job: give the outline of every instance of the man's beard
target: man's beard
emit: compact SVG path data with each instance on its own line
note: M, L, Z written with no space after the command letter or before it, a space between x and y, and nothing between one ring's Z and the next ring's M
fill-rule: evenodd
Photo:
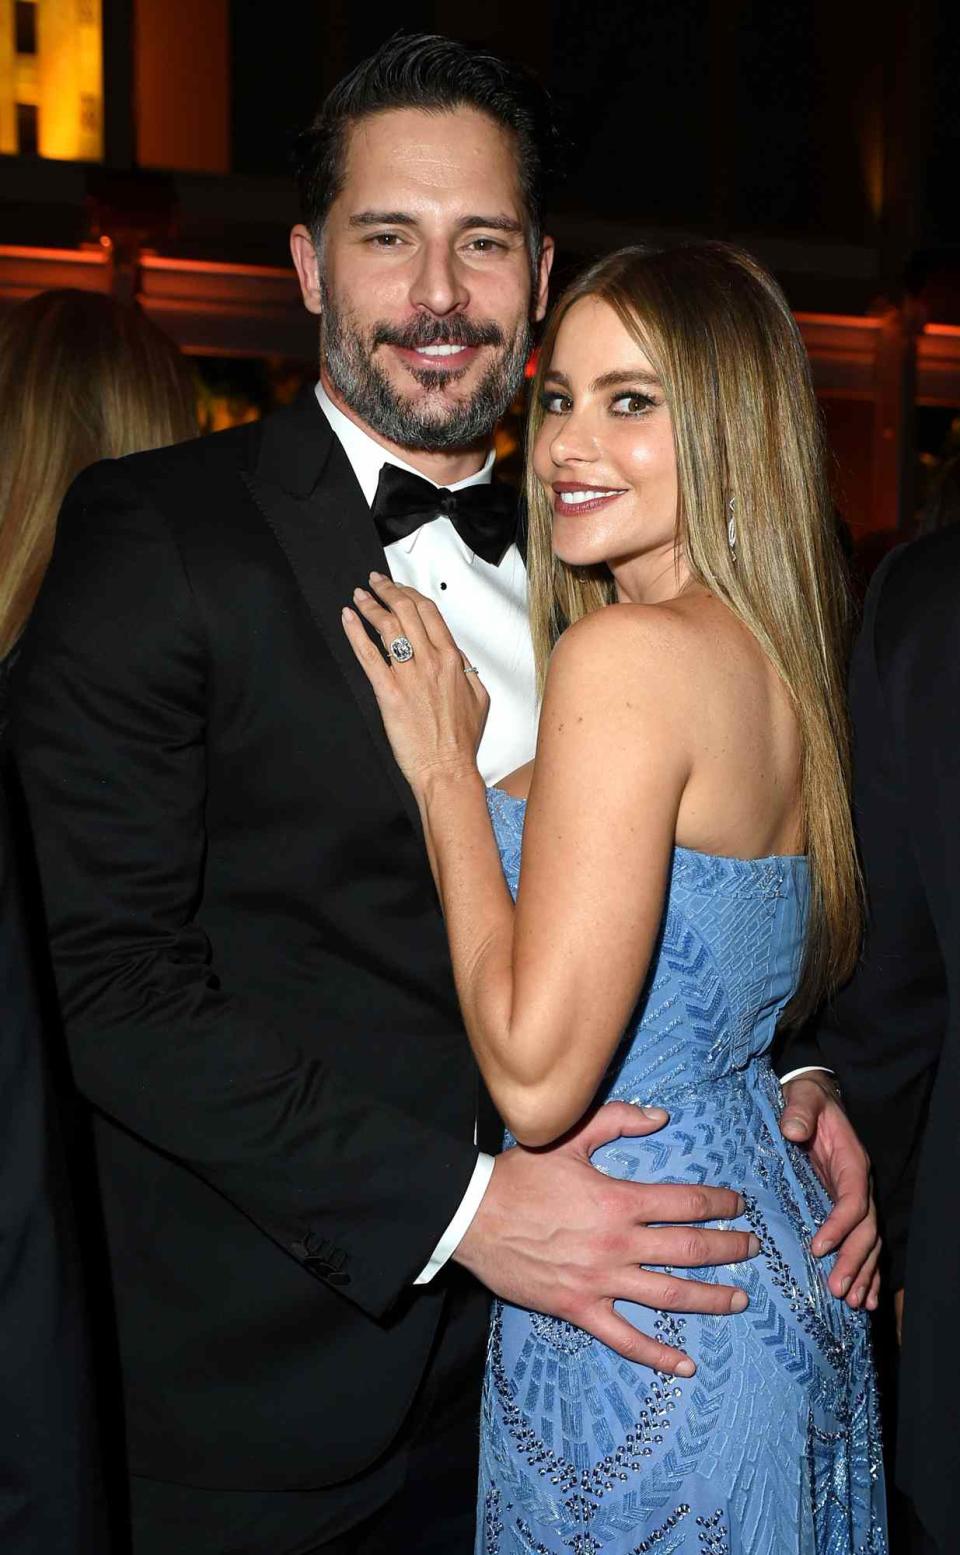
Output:
M525 319L518 327L512 339L492 362L471 396L454 405L406 398L396 390L372 356L382 343L412 349L439 343L476 347L504 347L504 331L493 322L475 323L457 315L445 320L425 314L405 327L374 324L368 340L340 313L322 282L321 360L337 393L356 415L382 437L399 446L426 452L441 452L468 448L487 439L514 399L520 385L532 345L532 329ZM412 377L429 393L456 381L458 374L425 369L412 371Z

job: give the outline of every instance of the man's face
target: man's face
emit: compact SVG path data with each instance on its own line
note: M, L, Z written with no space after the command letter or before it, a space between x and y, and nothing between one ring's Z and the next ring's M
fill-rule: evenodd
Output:
M306 304L321 316L321 376L330 395L392 444L434 452L466 448L487 437L517 391L531 343L530 322L544 313L551 245L546 244L533 297L530 254L513 137L485 115L469 108L435 114L406 108L364 118L347 133L344 186L328 213L319 256L312 257L302 239L298 264Z

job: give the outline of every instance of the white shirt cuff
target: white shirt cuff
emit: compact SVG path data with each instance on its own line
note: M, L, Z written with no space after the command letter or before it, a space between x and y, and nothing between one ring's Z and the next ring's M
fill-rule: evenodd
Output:
M805 1074L812 1073L823 1073L834 1076L835 1072L823 1065L809 1065L796 1069L781 1077L779 1081L781 1086L785 1085L790 1081Z
M436 1247L429 1261L414 1282L415 1286L427 1284L447 1262L459 1246L475 1216L488 1186L494 1168L495 1157L480 1152L474 1170L463 1198L454 1216Z

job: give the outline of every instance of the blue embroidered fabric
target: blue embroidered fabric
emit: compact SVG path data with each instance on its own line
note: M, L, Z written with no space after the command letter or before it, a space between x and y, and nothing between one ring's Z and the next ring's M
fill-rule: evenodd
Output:
M656 1313L623 1301L617 1308L640 1328L684 1349L698 1364L693 1379L679 1379L627 1362L592 1337L564 1322L494 1302L484 1388L476 1555L846 1555L886 1555L888 1546L877 1395L867 1315L845 1307L825 1287L832 1260L814 1260L808 1246L830 1203L804 1156L780 1135L781 1092L766 1055L781 1012L795 988L808 896L807 861L789 856L743 861L676 849L674 857L660 936L638 1009L601 1085L601 1098L661 1104L671 1113L667 1127L646 1139L620 1138L593 1156L597 1167L617 1178L733 1186L741 1192L762 1252L748 1263L698 1272L698 1278L743 1286L750 1300L745 1312L721 1317ZM507 881L517 894L525 804L494 788L487 797Z

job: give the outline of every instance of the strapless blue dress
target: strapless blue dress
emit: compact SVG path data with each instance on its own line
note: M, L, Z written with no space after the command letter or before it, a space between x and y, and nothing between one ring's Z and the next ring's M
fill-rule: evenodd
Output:
M676 847L661 930L638 1009L600 1087L600 1099L662 1104L671 1120L656 1136L615 1140L593 1156L595 1165L616 1178L732 1186L742 1193L762 1252L750 1262L696 1273L698 1278L743 1286L750 1300L744 1313L720 1317L656 1313L624 1301L617 1306L637 1326L686 1351L698 1365L693 1379L679 1379L635 1365L568 1323L495 1301L490 1331L482 1413L477 1555L864 1555L886 1555L887 1541L881 1442L868 1316L837 1301L825 1286L832 1260L815 1260L808 1247L830 1204L805 1156L780 1135L781 1092L766 1055L780 1014L795 988L808 896L807 862L798 856L736 861ZM515 895L519 879L524 803L494 788L487 797L506 877Z

